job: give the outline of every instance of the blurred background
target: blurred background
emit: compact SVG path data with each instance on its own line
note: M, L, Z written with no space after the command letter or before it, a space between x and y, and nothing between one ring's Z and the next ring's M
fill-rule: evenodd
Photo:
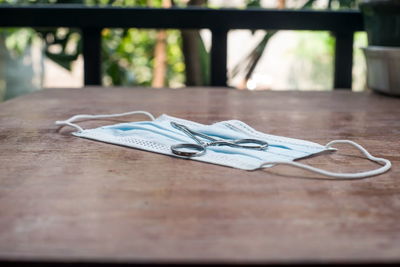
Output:
M297 31L231 30L228 36L228 85L239 90L333 90L333 81L334 39L329 32ZM186 86L205 86L209 84L209 76L211 34L209 30L145 30L133 29L103 29L102 34L102 86L134 86L179 88ZM44 88L81 88L83 84L83 61L80 35L78 30L68 28L46 29L16 28L0 28L0 102L19 95ZM0 0L0 4L26 5L45 4L73 4L168 8L197 6L215 8L241 8L298 9L342 10L357 9L357 0L128 0ZM365 61L360 48L367 45L367 38L364 32L355 33L353 68L353 91L365 91Z

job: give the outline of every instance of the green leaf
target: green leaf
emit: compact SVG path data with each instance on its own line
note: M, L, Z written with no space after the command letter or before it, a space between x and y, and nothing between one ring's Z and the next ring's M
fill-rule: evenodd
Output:
M69 71L71 71L72 63L74 61L77 59L78 55L70 55L61 53L59 54L52 53L48 51L45 51L45 55L50 59L56 63Z

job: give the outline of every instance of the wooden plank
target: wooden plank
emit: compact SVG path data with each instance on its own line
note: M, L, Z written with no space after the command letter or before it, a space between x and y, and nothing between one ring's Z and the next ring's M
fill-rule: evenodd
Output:
M352 78L353 56L353 46L354 32L336 32L334 34L336 39L335 46L334 76L334 83L333 87L339 89L347 89L351 90L352 86Z
M400 99L370 93L330 92L256 92L229 90L190 89L170 90L89 88L84 90L45 90L0 104L0 261L104 262L109 263L164 262L285 263L398 263L400 259L400 188L399 165ZM360 143L375 155L390 159L394 166L392 170L378 177L354 181L330 181L304 171L282 166L251 172L170 157L78 138L70 135L71 129L59 129L52 122L77 114L117 113L130 110L147 110L158 116L163 113L204 123L233 119L239 119L264 132L314 141L323 144L333 139L350 139ZM353 149L342 145L338 153L323 155L302 161L318 167L341 172L371 169L377 166L364 159L347 154L358 155ZM126 118L81 123L85 128L125 121L143 120L139 115Z
M211 57L211 86L227 86L227 40L228 30L213 30L212 33Z
M83 28L82 31L81 38L83 38L83 46L84 68L84 84L88 86L89 85L101 85L102 81L101 76L102 78L102 74L101 61L102 63L101 46L102 41L101 38L101 28Z
M224 29L268 29L297 30L314 30L339 31L345 29L349 31L362 31L364 27L361 13L357 11L333 11L311 10L281 10L259 9L223 9L201 8L138 8L104 6L100 7L76 5L58 5L34 5L21 7L11 6L0 6L0 27L93 27L103 28L110 27L119 27L126 28L130 27L145 28L211 29L219 28Z

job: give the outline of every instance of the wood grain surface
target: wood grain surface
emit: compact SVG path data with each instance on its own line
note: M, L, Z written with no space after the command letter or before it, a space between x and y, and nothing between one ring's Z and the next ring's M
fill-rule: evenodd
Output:
M400 263L400 258L400 99L370 93L332 92L256 92L206 88L170 90L100 88L44 90L0 104L0 261L104 262L109 263L211 263ZM158 116L163 113L203 123L232 119L239 119L263 132L308 140L324 144L334 139L351 139L366 147L372 154L392 161L393 169L382 175L368 179L348 181L332 181L306 171L284 166L250 172L166 156L74 137L68 127L60 129L53 122L77 114L103 114L124 112L133 110L146 110ZM347 146L340 146L339 152L301 160L314 166L341 172L359 171L378 167ZM86 128L126 121L144 120L140 115L124 118L80 123Z

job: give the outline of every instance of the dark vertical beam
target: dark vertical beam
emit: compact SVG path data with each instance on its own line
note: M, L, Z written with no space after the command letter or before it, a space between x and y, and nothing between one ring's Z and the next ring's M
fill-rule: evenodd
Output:
M101 85L101 28L82 28L83 47L84 67L84 85Z
M227 86L227 36L228 30L222 29L212 29L212 34L211 57L211 86Z
M347 89L351 90L352 84L352 77L353 55L353 44L354 32L336 32L334 34L336 38L335 52L334 75L334 89Z

